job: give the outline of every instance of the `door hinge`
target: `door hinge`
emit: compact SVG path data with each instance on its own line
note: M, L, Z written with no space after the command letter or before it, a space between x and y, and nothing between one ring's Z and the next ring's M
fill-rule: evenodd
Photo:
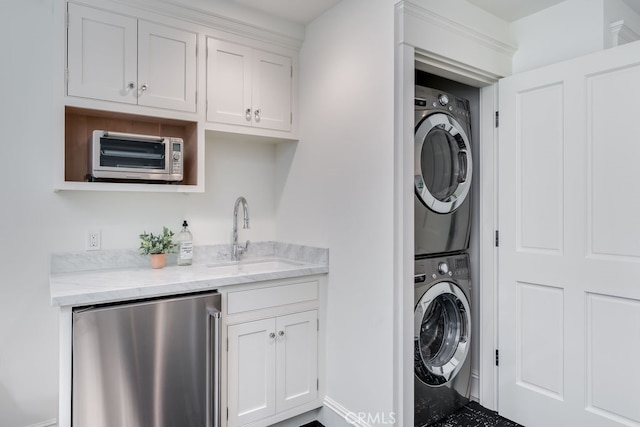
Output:
M65 15L65 27L68 28L69 28L70 22L70 18L68 10Z
M229 350L229 340L227 337L226 342L226 349L228 353Z
M291 111L290 113L290 124L292 124L292 117L293 113Z
M495 247L499 247L499 230L495 230Z
M495 351L495 366L499 366L499 351L497 348Z
M69 69L67 68L65 68L64 76L65 82L65 86L67 86L69 81Z
M293 66L290 66L290 77L293 78Z
M499 126L499 111L496 111L495 114L495 127L498 128Z
M319 390L319 379L317 379L317 390Z
M229 417L229 409L227 406L226 411L226 418L228 421Z
M319 331L319 319L317 319L317 331Z

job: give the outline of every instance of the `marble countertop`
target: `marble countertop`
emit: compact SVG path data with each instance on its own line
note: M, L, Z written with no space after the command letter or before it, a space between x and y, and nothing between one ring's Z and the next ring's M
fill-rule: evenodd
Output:
M222 257L206 262L196 262L190 266L169 265L161 269L151 269L149 265L139 266L127 266L122 261L123 255L119 253L116 257L124 267L114 267L109 260L114 258L114 253L103 254L105 268L101 268L87 270L81 266L88 263L82 260L83 253L55 254L52 260L52 273L50 277L51 306L77 306L175 294L214 289L226 286L263 281L328 273L328 250L275 243L271 242L274 250L263 250L248 256L237 262L231 262ZM87 265L96 268L95 260L90 261Z

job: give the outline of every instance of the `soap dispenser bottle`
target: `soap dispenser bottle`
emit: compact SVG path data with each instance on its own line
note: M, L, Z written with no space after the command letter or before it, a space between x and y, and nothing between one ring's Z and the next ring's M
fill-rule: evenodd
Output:
M184 219L181 231L177 235L178 248L178 253L177 264L180 266L191 265L193 258L193 250L192 235L188 228L188 223Z

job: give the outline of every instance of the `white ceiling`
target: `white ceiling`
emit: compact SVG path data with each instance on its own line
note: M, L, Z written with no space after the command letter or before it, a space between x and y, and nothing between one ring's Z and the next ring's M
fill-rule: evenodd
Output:
M565 0L501 0L466 0L469 2L506 21L511 22L519 19L560 3Z
M501 18L506 21L511 22L535 13L539 11L555 5L565 0L474 0L467 0L467 1L492 14ZM627 5L637 13L640 14L640 0L623 0Z
M253 8L304 26L342 0L228 0L236 3ZM519 19L560 3L565 0L466 0L469 2L506 21L511 22ZM633 9L640 15L640 0L623 0Z
M290 21L304 25L310 22L317 17L342 0L232 0L233 2L247 6Z
M342 0L229 0L235 3L250 7L287 20L293 22L304 25L310 22ZM509 22L519 19L561 2L565 0L466 0L471 3Z

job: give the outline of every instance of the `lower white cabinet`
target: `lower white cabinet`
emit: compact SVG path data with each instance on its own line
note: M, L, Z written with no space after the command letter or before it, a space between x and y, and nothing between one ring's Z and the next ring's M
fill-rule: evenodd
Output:
M228 427L245 425L314 401L318 398L318 310L308 310L295 313L230 325L227 329L228 346L227 369L228 375L227 385Z

